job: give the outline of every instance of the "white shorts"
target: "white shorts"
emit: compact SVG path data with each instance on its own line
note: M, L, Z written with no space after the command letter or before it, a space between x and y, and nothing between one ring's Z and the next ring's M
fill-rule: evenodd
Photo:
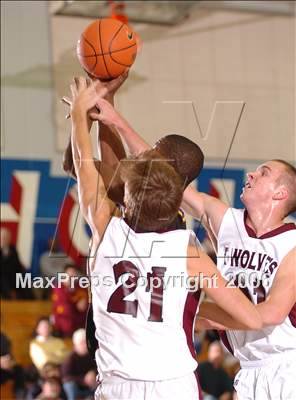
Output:
M296 359L282 357L278 357L259 366L257 365L249 365L251 366L242 365L242 369L237 374L234 381L234 387L237 392L238 400L296 400Z
M201 398L199 394L199 388L195 374L192 373L183 377L175 379L159 381L146 381L128 380L116 377L106 380L100 384L95 393L95 400L200 400Z

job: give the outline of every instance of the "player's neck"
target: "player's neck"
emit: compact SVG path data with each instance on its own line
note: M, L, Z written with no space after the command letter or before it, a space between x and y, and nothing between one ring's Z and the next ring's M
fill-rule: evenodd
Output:
M251 208L253 207L247 207L247 216L246 221L247 225L251 227L254 231L258 237L259 237L283 225L284 224L284 220L280 214L274 209L270 208L260 209L257 207Z

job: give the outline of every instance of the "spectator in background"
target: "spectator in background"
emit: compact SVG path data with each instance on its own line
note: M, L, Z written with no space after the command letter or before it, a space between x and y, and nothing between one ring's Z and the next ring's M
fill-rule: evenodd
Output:
M8 399L12 398L17 399L23 399L25 391L25 385L24 372L21 366L17 365L11 353L11 343L7 336L1 333L1 344L0 367L0 377L1 395L1 399Z
M31 290L29 289L16 288L16 273L25 273L25 269L21 263L16 249L11 240L11 234L9 230L4 227L0 227L0 242L1 250L0 248L1 266L0 297L4 299L27 299L32 298Z
M54 378L48 378L42 382L42 390L40 394L34 399L39 400L62 400L66 399L63 396L62 390L62 386L59 380L59 379L52 377Z
M59 245L57 239L49 238L48 243L48 250L41 255L39 263L40 265L40 272L41 276L46 277L56 277L56 274L64 271L65 264L70 262L69 258L64 252L60 251Z
M208 362L203 362L198 365L198 374L202 390L204 393L204 400L231 400L232 398L233 387L232 386L232 381L226 372L222 367L224 358L224 353L221 345L219 341L210 343L208 351Z
M0 332L0 356L7 354L11 354L11 342L9 338L2 332Z
M26 383L27 389L26 400L33 400L41 394L42 390L43 382L48 379L52 378L56 378L61 382L60 366L50 362L47 362L43 367L38 374L37 370L34 366L27 368L26 373ZM67 398L66 397L63 391L63 397Z
M86 341L86 333L84 329L80 329L75 331L72 338L73 342L74 350L65 361L62 365L61 369L62 373L63 386L68 400L83 399L93 396L97 386L96 379L96 363L88 353Z
M60 246L59 246L57 238L54 239L49 237L48 242L48 248L46 252L42 253L39 262L40 274L43 278L47 277L51 278L52 277L56 277L58 273L63 272L65 264L70 263L70 260L66 254L60 250ZM43 289L37 294L40 298L47 299L50 297L51 289Z
M45 365L45 364L50 362L59 365L64 361L69 352L63 340L59 338L52 336L52 328L48 317L43 317L38 320L34 333L35 338L30 342L30 356L33 363L40 372Z
M85 326L86 316L88 304L88 293L86 289L79 287L78 281L71 281L71 278L78 277L82 277L80 272L74 265L68 264L64 267L64 272L67 274L68 278L60 287L54 287L52 294L53 308L54 326L58 333L65 337L71 337L74 331Z

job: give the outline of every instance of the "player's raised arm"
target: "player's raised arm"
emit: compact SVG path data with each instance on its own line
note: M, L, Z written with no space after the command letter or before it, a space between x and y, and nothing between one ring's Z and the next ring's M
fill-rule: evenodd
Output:
M257 305L257 309L262 317L263 322L263 326L278 325L284 322L293 309L295 316L296 314L296 267L295 269L296 261L296 247L294 247L284 258L280 264L276 275L269 293L265 301Z
M98 146L101 152L102 162L108 166L116 168L120 160L126 157L125 150L120 136L115 129L111 130L110 127L102 123L97 123ZM104 87L107 91L105 97L108 102L114 107L114 97L116 92L124 82L128 76L128 72L125 73L114 79L108 82L102 82L97 79L91 78L97 82L96 91L99 93ZM69 173L72 177L76 179L73 161L71 141L71 136L63 155L63 168L65 172ZM99 111L94 107L87 112L88 120L88 130L90 131L94 122L100 121L98 120ZM66 104L71 107L71 100L64 97L62 101ZM95 159L95 164L97 169L100 170L101 162ZM68 113L67 118L71 115ZM104 181L106 185L105 179Z
M97 103L97 107L100 109L100 113L98 119L104 124L117 131L121 135L123 139L126 143L128 147L130 152L136 155L144 151L149 149L150 147L141 137L129 124L112 106L106 99L100 98Z
M122 141L121 137L115 129L112 130L109 126L99 121L99 127L98 136L99 144L101 152L102 162L116 169L121 159L126 158L126 152L124 147ZM105 98L114 108L114 100L115 94L119 88L123 85L128 76L128 70L118 77L110 81L105 83L105 85L108 91Z
M75 172L77 177L79 198L81 209L86 220L90 226L95 237L102 235L108 223L114 208L114 204L108 199L105 187L103 181L94 164L90 137L89 132L87 112L93 107L100 96L96 91L97 82L92 82L88 88L86 78L75 78L75 83L71 84L72 100L71 110L72 132L71 136L72 146L72 150ZM100 94L104 96L104 91Z
M223 217L225 213L229 207L225 203L218 199L205 193L199 192L191 187L188 187L185 191L183 196L182 207L186 213L190 215L194 218L200 221L211 233L212 231L216 239L218 234Z
M210 258L199 248L191 244L188 248L188 252L187 267L188 273L192 278L197 277L202 285L202 287L206 294L219 306L239 323L238 326L245 329L252 330L257 330L262 328L262 319L257 309L238 288L228 286L227 281L222 276Z

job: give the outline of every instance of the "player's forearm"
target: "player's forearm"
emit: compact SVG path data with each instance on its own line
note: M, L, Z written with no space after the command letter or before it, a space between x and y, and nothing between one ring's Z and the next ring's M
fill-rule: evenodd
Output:
M99 133L100 142L101 156L102 162L112 167L116 167L122 159L126 158L126 154L120 135L116 131L111 129L107 126L103 124L100 124Z
M69 174L75 179L76 179L75 168L74 169L73 157L72 148L71 135L70 135L68 143L63 155L62 167L65 172ZM92 125L93 122L88 116L87 119L88 132L90 132Z
M121 159L126 158L126 154L125 149L120 136L115 129L104 124L105 123L99 122L98 139L98 143L100 148L101 154L101 159L103 163L116 168ZM114 97L106 95L105 99L114 107Z
M205 319L209 327L206 329L228 330L229 329L241 330L245 330L249 329L248 326L238 321L217 305L217 304L209 302L203 302L200 307L199 312L199 316ZM203 320L202 322L200 322L201 326L206 326L206 324Z
M68 144L63 154L63 159L62 164L63 170L67 173L71 175L75 178L76 177L75 172L73 161L72 148L71 140L71 136L70 136Z
M79 176L81 170L85 164L91 161L93 164L92 147L89 132L88 120L86 114L78 110L72 113L72 132L71 136L72 152L72 156L76 174L76 176Z
M184 192L181 206L184 211L196 219L205 221L205 210L204 201L205 201L203 193L200 193L196 190L189 186Z
M285 319L278 307L273 306L265 302L263 303L256 306L256 307L260 314L263 322L264 327L277 325L281 324L284 320Z
M264 326L272 326L282 324L290 313L296 302L296 271L295 267L296 253L296 246L284 258L281 262L271 288L265 301L257 305L256 307L262 318Z
M207 330L226 330L227 328L223 325L205 318L201 318L199 314L198 317L198 318L195 323L195 331L197 332Z
M141 137L129 124L119 113L118 115L115 122L114 127L124 140L129 150L132 154L138 154L151 148L151 146L146 143Z

